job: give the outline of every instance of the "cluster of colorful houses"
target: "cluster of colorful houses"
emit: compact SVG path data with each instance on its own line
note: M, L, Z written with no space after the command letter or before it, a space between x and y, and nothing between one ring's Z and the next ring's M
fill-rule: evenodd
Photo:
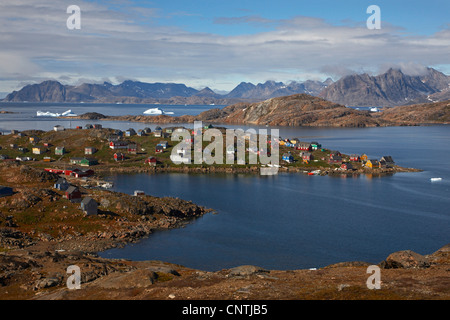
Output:
M80 209L87 215L98 215L98 203L92 198L88 196L83 198L80 190L78 187L71 184L63 177L61 177L54 183L54 188L60 191L63 191L64 193L63 197L73 203L80 203Z
M319 159L314 159L314 151L318 150L323 151L327 151L321 147L323 146L317 142L303 142L298 139L280 139L279 144L282 146L290 147L300 151L299 156L302 160L302 162L307 164L314 160L317 161L319 160L324 161L331 165L338 164L342 170L354 170L355 168L354 164L360 163L362 167L369 168L391 168L396 164L391 156L384 156L379 159L369 159L366 154L361 155L353 154L349 156L345 156L338 151L329 151L328 157L322 157ZM288 163L292 163L296 161L290 150L282 155L282 160Z

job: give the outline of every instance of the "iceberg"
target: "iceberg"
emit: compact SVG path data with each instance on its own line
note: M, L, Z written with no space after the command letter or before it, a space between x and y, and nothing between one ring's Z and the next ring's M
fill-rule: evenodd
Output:
M160 115L164 114L166 115L170 114L174 114L174 112L166 112L158 108L152 108L143 112L144 114L149 115Z
M44 117L53 117L70 116L78 116L75 114L71 112L73 111L70 110L68 110L62 113L54 113L47 111L37 111L37 116Z
M158 115L163 114L163 111L158 108L152 108L150 109L149 109L143 112L144 114L151 115Z

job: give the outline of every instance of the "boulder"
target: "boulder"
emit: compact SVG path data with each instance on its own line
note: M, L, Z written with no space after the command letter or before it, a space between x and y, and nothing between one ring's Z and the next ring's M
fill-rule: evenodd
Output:
M426 268L430 267L430 261L424 256L410 250L406 250L404 251L399 251L391 254L381 263L381 267L385 269L392 269L401 268L405 269L416 268Z
M268 271L256 266L250 265L243 265L245 266L240 266L230 269L228 273L228 277L248 277L254 275L256 275L262 273L266 273L270 271Z

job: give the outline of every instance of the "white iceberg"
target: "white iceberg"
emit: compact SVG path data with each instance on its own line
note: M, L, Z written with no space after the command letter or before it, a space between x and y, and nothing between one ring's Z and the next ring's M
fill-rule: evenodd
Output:
M73 111L70 110L68 110L62 113L54 113L47 111L37 111L37 116L44 117L53 117L70 116L78 116L75 114L71 112Z
M163 113L163 111L158 108L152 108L150 109L149 109L143 112L144 114L151 115L159 115Z
M149 115L159 115L166 114L166 115L170 114L174 114L174 112L166 112L158 108L152 108L143 112L144 114Z

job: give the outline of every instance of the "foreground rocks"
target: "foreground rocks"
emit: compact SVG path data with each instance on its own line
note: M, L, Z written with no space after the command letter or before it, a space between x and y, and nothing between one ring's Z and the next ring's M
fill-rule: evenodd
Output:
M366 272L368 263L362 262L353 262L341 263L316 270L266 270L257 266L248 265L212 272L191 269L187 267L156 261L135 261L104 259L94 255L76 251L57 251L43 243L39 243L29 248L0 253L0 299L33 299L54 300L91 299L101 300L106 299L168 300L177 299L186 300L190 299L201 300L229 299L242 300L332 299L421 299L448 300L450 296L450 244L425 257L409 250L393 253L380 263L382 284L380 290L369 290L365 284L369 276ZM65 272L70 265L79 266L81 271L81 290L69 290L66 285L69 275Z

